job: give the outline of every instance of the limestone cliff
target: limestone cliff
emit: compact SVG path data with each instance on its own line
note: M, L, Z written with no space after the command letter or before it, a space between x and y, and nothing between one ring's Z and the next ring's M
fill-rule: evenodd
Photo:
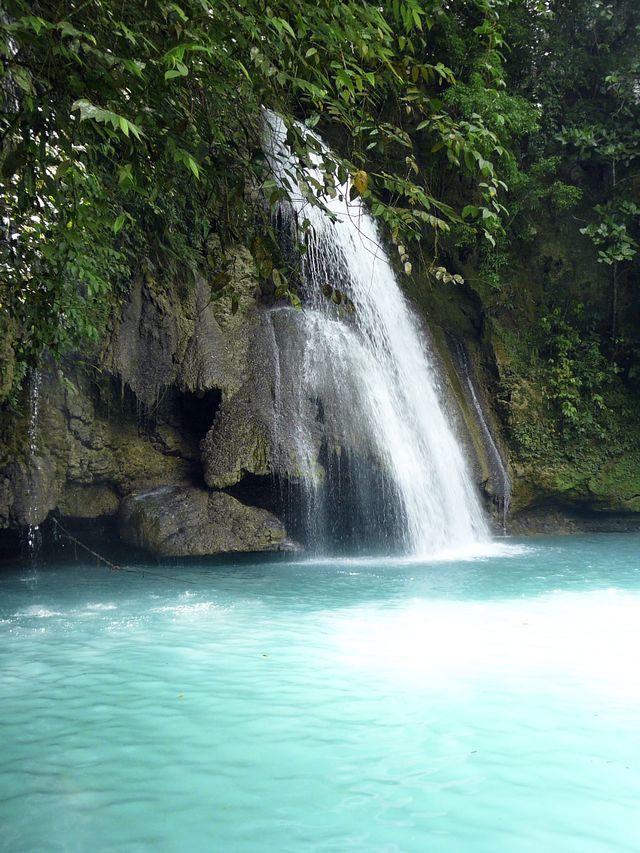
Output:
M230 467L220 459L212 460L206 446L202 457L199 443L212 428L216 416L232 409L255 366L255 347L259 345L260 308L248 254L238 249L234 262L234 287L240 294L238 309L233 312L228 300L217 298L203 277L193 286L165 287L144 276L134 283L126 302L116 314L102 352L70 358L58 369L44 367L37 376L37 412L28 399L35 389L26 386L22 408L15 412L5 409L0 426L0 529L41 525L52 511L64 519L91 519L117 516L124 541L135 541L154 553L178 555L235 550L273 550L289 542L281 522L220 493L203 491L203 466ZM165 487L182 496L184 505L193 509L191 522L180 535L156 538L134 534L140 516L119 510L130 495ZM234 431L223 446L228 458L233 444L241 446L237 477L227 475L211 485L218 487L237 481L245 471L264 474L270 471L259 443L244 440ZM247 431L257 428L245 411L240 422Z

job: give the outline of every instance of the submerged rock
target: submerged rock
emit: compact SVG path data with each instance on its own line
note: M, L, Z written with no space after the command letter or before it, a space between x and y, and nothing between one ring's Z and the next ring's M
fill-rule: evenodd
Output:
M224 492L212 492L196 487L159 488L130 496L121 503L118 521L119 534L124 541L160 556L196 556L235 552L249 552L295 550L297 546L289 539L282 522L267 510L247 506Z

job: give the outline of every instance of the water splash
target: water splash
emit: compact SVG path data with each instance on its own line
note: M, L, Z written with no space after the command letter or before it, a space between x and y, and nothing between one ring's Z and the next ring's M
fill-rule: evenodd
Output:
M470 545L488 540L488 529L463 455L443 407L442 390L426 340L400 290L389 259L381 245L375 223L360 200L348 201L348 186L340 187L334 197L323 198L330 216L306 201L295 176L295 162L285 142L286 130L279 118L267 113L267 153L275 177L288 191L289 202L281 204L279 215L288 243L300 239L299 222L309 220L301 266L303 309L275 308L270 317L278 350L280 400L275 400L275 431L284 458L281 467L289 472L296 467L305 491L308 540L320 550L348 543L365 549L372 544L413 554L432 554L449 547ZM353 313L333 304L322 294L327 285L338 288L356 305ZM306 178L321 181L320 170L311 168Z

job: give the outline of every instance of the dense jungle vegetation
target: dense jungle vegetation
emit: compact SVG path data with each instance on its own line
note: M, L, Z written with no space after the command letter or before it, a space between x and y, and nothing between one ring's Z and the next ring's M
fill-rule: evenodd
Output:
M250 247L258 275L281 298L295 299L295 273L279 254L268 211L283 193L268 176L261 145L263 107L282 114L302 170L319 148L295 120L328 136L338 154L322 156L324 185L305 184L311 203L348 179L352 195L361 195L397 246L405 272L432 305L443 291L458 288L475 302L501 369L495 388L511 440L524 460L572 453L587 442L632 440L622 426L635 416L640 379L639 211L640 207L640 9L634 0L384 0L375 5L355 0L180 0L133 0L125 5L108 0L6 0L0 14L1 50L0 185L3 207L0 243L1 364L0 399L12 400L31 365L99 339L110 312L139 272L169 280L207 273L214 297L237 303L232 284L233 246Z

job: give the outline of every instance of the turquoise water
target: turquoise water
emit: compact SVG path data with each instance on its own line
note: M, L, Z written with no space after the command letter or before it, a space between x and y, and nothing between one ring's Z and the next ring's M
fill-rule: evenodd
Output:
M640 537L630 535L511 543L489 549L483 558L422 563L364 560L324 563L245 561L227 565L152 566L147 573L111 572L90 563L0 573L0 657L2 740L0 755L0 850L12 851L421 851L580 851L638 851L640 839Z

